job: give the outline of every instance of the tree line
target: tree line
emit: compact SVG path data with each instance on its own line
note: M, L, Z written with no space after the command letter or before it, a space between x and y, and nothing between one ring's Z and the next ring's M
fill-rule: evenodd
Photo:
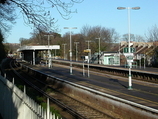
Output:
M99 51L99 44L100 46L100 51L118 51L118 43L117 41L119 36L115 29L103 27L101 26L94 26L92 27L88 25L84 25L82 28L80 33L75 34L71 33L71 37L72 41L71 43L73 56L75 56L77 51L77 53L79 57L83 55L88 55L84 52L83 51L87 49L89 44L89 49L91 49L91 52L92 54ZM70 43L70 32L66 32L62 37L62 35L55 32L44 32L44 30L40 29L41 30L37 29L32 32L31 34L31 38L28 39L20 38L20 42L22 46L25 45L48 45L48 40L47 35L51 35L50 38L50 45L60 45L60 50L53 51L51 52L55 55L64 57L64 52L66 53L65 55L69 57ZM64 44L66 48L64 50ZM78 42L76 45L75 42ZM100 37L100 42L99 40Z

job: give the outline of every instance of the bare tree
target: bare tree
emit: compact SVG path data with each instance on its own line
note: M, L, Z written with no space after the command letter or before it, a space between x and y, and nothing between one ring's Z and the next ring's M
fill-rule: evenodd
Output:
M60 15L65 19L69 19L70 18L70 14L76 12L76 10L71 10L72 6L76 3L80 3L84 0L70 0L67 2L66 2L63 0L1 0L0 3L0 17L1 21L4 20L0 24L4 31L8 30L7 27L6 21L11 21L9 22L13 23L16 17L16 12L14 11L18 9L22 15L25 23L29 25L33 25L34 27L38 28L42 26L44 28L48 31L52 30L52 27L54 31L54 27L55 23L57 20L55 19L55 15L50 12L53 10L57 10Z
M129 34L124 34L122 40L123 38L123 40L128 42L129 40ZM134 34L130 34L130 41L135 41L135 35Z
M146 42L145 38L144 37L139 35L135 35L135 41L138 42Z
M11 27L11 24L15 23L16 16L15 13L15 9L13 4L10 4L10 2L3 0L1 0L0 3L0 29L3 35L4 33L9 31ZM10 21L10 23L7 23L7 21Z
M157 25L154 25L150 30L149 28L147 35L146 34L147 41L151 42L156 41L158 41L158 29Z
M91 46L92 52L97 52L99 47L97 46L99 46L99 42L98 39L95 38L100 38L100 45L101 43L100 47L101 51L106 51L111 49L111 47L112 43L116 42L116 41L119 37L118 33L114 30L116 29L105 28L107 27L97 26L91 27L87 25L83 26L81 30L81 34L83 35L85 40L90 40L92 41Z
M83 36L88 37L89 32L90 34L91 27L92 26L90 26L88 24L84 25L81 29L80 32Z

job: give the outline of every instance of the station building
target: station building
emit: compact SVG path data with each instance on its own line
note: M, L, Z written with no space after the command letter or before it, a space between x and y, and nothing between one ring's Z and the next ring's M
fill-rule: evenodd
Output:
M43 45L39 46L23 46L16 50L19 52L20 52L21 55L20 56L21 59L31 63L33 65L40 63L41 59L43 58L47 58L48 60L48 57L51 61L52 55L50 51L54 49L60 49L60 45L48 45L50 46L46 45L45 46Z
M91 56L90 63L106 65L125 65L127 62L127 58L125 54L129 53L125 51L129 49L128 48L129 43L125 41L122 41L120 44L119 48L114 51L116 52L105 52L95 53ZM158 44L158 42L130 42L130 47L132 52L133 64L136 65L144 65L151 66L152 62L154 62L153 51L157 48Z

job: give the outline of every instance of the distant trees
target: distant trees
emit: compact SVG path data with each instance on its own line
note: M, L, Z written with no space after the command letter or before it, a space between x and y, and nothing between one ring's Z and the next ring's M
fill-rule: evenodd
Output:
M157 25L155 25L150 29L149 29L147 34L146 37L148 42L153 42L154 49L153 47L154 50L149 54L152 56L152 66L157 67L158 67L158 29Z
M135 35L135 41L138 42L146 42L146 40L143 36L139 35Z
M133 42L133 41L136 42L145 42L146 41L145 38L139 35L130 34L130 41ZM129 40L129 34L124 34L122 38L122 40L128 42Z
M107 51L111 50L111 48L114 42L115 43L118 39L119 35L118 34L115 30L116 29L110 28L112 29L100 26L95 26L91 27L91 26L86 25L82 27L81 32L82 35L84 39L84 43L86 40L90 40L91 42L91 46L92 52L98 52L99 48L98 50L99 46L99 40L96 38L100 38L100 50L103 51Z
M111 29L99 26L95 26L93 27L86 25L82 27L81 32L77 34L73 34L73 31L71 35L72 38L72 46L75 51L75 46L73 43L76 42L80 42L79 46L78 46L81 51L82 49L82 51L88 48L87 40L88 41L90 41L90 48L94 54L94 52L98 52L99 40L96 38L100 38L100 50L103 51L110 51L114 42L115 44L119 37L118 33L114 30L116 29ZM61 35L55 32L42 32L41 30L37 29L30 34L32 35L30 39L27 39L21 38L20 41L22 45L47 45L48 43L48 37L46 37L48 34L51 35L50 40L50 44L52 45L57 44L62 46L62 44L67 44L68 49L69 48L70 40L70 33L68 32L63 35L63 37L61 37Z
M157 25L153 25L155 26L152 26L152 28L148 30L148 34L147 32L146 36L148 42L158 41L158 29Z
M124 39L122 40L128 42L129 40L129 34L124 34L122 39ZM130 41L135 41L135 37L134 34L130 34Z
M95 26L93 27L86 25L82 27L81 32L82 33L75 34L71 33L72 41L72 48L73 58L75 58L77 52L78 56L79 59L81 55L86 55L88 54L83 52L83 51L88 48L88 40L89 42L89 48L91 49L92 53L92 54L99 51L99 40L95 38L100 38L100 51L117 51L117 49L114 49L114 45L119 45L115 43L117 41L119 36L115 29L111 29L99 26ZM64 44L66 44L65 47L65 57L66 55L68 59L69 58L70 42L70 34L69 32L65 33L61 38L61 35L55 32L42 32L41 30L37 29L30 34L32 35L30 39L25 39L21 38L20 41L22 45L48 45L48 39L47 34L51 35L50 38L50 45L60 45L61 49L60 50L52 51L53 54L63 56L64 58ZM76 52L76 46L74 42L79 42L79 44L77 46L77 50Z

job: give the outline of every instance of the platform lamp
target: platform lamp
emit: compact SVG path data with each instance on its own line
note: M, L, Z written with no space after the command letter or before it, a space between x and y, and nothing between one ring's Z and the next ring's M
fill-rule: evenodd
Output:
M51 55L49 47L50 43L50 36L55 36L53 35L47 34L49 35L43 35L48 37L48 57L49 55L48 60L48 67L51 68L51 63L52 65L51 59Z
M78 42L74 42L76 45L76 61L78 61L78 54L77 45L80 43Z
M70 31L70 75L72 75L72 44L71 41L72 43L71 39L72 41L71 36L71 29L77 29L77 27L64 27L64 29L69 29Z
M68 44L62 44L64 47L64 60L66 60L65 53L65 46Z
M122 10L127 9L128 11L128 53L131 53L130 48L130 9L137 10L141 9L139 8L141 7L117 7L118 10ZM131 62L129 62L129 85L128 89L131 90L132 90L132 83L131 70Z
M99 45L98 56L98 64L101 64L99 63L100 53L100 36L99 38L95 38L99 40L99 44L98 42Z

